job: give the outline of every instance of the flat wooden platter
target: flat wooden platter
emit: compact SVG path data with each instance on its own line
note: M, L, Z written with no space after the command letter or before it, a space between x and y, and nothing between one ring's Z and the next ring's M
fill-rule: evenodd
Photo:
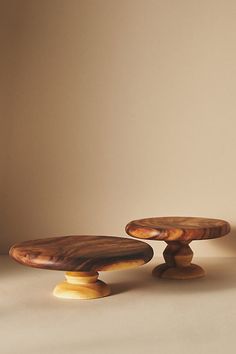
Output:
M31 267L55 270L82 272L86 272L106 270L126 269L138 266L148 262L153 256L153 251L150 245L143 242L122 237L104 236L79 236L69 236L57 237L27 241L13 245L9 252L11 257L20 263Z
M153 217L151 218L146 218L138 220L131 221L126 227L126 231L129 235L137 238L158 240L173 241L188 241L204 239L211 239L220 237L225 235L230 232L230 224L226 221L218 219L214 219L198 217Z

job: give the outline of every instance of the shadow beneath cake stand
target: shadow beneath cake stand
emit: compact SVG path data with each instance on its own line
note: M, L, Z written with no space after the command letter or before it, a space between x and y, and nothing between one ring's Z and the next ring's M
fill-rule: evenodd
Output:
M236 288L236 258L196 258L197 260L203 266L206 272L206 276L198 279L190 279L187 281L183 280L163 279L153 277L151 273L154 263L156 266L156 261L154 260L147 265L139 269L131 270L127 270L124 278L124 274L121 280L119 276L114 277L110 284L111 285L113 294L117 294L129 292L140 292L145 295L154 293L156 297L166 295L180 296L184 294L205 293L219 291L224 291ZM160 264L162 260L158 259Z

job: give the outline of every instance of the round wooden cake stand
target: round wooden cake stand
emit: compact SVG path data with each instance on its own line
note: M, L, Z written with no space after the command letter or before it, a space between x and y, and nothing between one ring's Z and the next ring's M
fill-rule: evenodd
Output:
M163 254L165 261L165 263L158 266L153 270L153 275L158 277L172 279L186 279L199 278L205 276L205 271L199 266L191 263L193 257L193 253L189 245L191 241L217 238L225 235L230 232L230 227L229 223L223 220L194 217L154 217L131 221L126 227L126 232L132 237L151 240L162 240L166 242L167 246Z
M153 257L153 251L151 247L143 242L119 237L101 236L66 236L28 241L16 244L11 247L9 253L12 258L21 264L32 267L53 270L61 270L65 271L66 280L55 287L53 294L57 297L71 299L91 299L103 297L110 294L110 287L102 281L98 279L98 271L107 271L125 269L136 267L146 263Z

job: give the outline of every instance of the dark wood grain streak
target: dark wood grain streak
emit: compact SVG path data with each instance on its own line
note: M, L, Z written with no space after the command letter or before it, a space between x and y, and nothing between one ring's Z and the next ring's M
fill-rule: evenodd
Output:
M227 234L230 232L230 224L226 221L218 219L214 219L195 217L155 217L151 218L148 218L137 220L132 221L126 225L126 232L131 236L138 238L158 240L173 241L177 240L182 241L187 241L218 238Z
M103 270L108 270L116 265L116 269L123 268L127 262L127 269L134 262L145 264L153 257L153 251L150 245L143 242L126 238L107 236L79 236L66 236L41 239L19 243L12 246L9 253L11 257L20 263L31 267L55 270L72 271L84 271L86 272Z

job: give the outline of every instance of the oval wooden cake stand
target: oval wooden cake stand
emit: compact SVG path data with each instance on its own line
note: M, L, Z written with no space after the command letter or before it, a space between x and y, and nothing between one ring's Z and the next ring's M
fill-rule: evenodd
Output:
M176 279L187 279L203 277L205 274L204 270L199 266L191 263L193 257L193 253L189 245L192 240L200 240L217 238L225 235L230 232L230 227L229 223L223 220L194 217L155 217L131 221L126 227L126 232L131 236L137 238L153 240L163 240L168 244L163 254L165 261L165 263L158 266L153 270L153 275L163 278Z
M98 271L107 271L125 269L136 267L146 263L153 257L153 251L151 247L143 242L119 237L101 236L66 236L28 241L16 244L11 247L9 253L12 258L21 264L32 267L53 270L61 270L66 271L66 280L55 287L53 294L58 297L62 298L77 299L92 299L106 296L110 294L110 289L108 285L98 279Z

